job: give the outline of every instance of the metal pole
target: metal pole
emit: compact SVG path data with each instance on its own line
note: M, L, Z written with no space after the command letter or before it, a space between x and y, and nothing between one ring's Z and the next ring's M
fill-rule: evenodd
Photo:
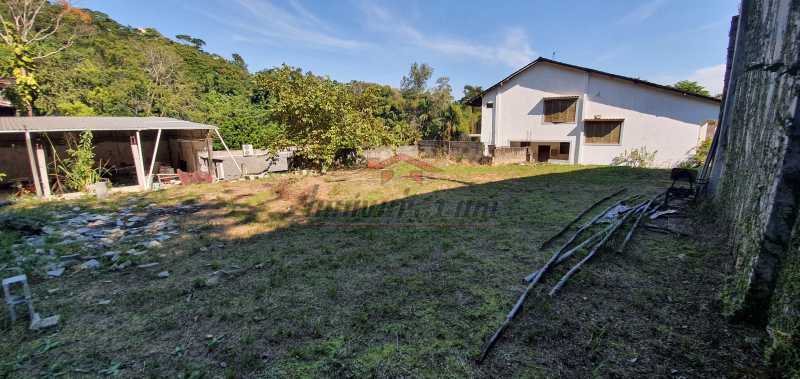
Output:
M33 151L33 148L29 131L25 130L25 137L30 166L35 187L37 196L42 196L43 194L40 181L37 167L36 162Z
M162 129L158 129L156 138L155 145L152 157L150 164L149 171L146 181L148 188L152 188L152 181L154 166L156 160L160 139L162 133Z
M214 130L219 138L223 146L228 153L230 157L233 161L239 171L241 175L245 175L242 169L236 160L231 152L228 148L221 135L217 129L214 129Z

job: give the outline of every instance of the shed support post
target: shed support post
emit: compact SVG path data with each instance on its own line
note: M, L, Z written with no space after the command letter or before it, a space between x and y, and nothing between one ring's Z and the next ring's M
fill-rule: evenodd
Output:
M216 170L213 159L213 145L212 143L213 139L210 133L206 136L207 158L207 169L209 174L211 175L212 181L216 181Z
M233 161L239 171L242 177L246 174L243 171L243 170L236 160L224 141L224 140L221 135L217 129L214 129L223 146L228 153L228 154Z
M145 187L145 183L143 163L142 163L140 147L139 133L137 131L137 135L130 137L130 141L132 154L136 171L138 185L144 189Z
M30 132L26 130L25 135L26 144L28 155L32 176L36 190L37 196L42 196L43 194L39 177L38 170L31 140Z
M36 144L36 154L42 187L44 196L49 198L51 195L51 190L47 168L47 164L45 152L44 147L40 144Z
M162 134L162 129L158 129L154 148L152 158L150 163L149 172L147 176L147 184L148 188L152 188L153 178L153 172L159 146L161 134Z

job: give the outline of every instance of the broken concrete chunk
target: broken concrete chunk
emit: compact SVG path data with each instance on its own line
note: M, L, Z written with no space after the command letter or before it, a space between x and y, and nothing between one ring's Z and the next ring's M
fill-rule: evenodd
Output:
M97 305L109 305L111 302L111 300L106 299L98 301Z
M145 245L145 247L150 248L160 248L162 245L159 241L155 240L154 240L147 242Z
M65 270L65 268L64 267L60 267L49 271L47 271L48 276L53 277L58 277L62 276Z
M161 272L160 272L156 275L160 278L168 278L170 275L171 274L167 271L163 271Z
M38 330L50 328L55 327L58 325L60 319L60 315L56 315L44 318L40 318L39 313L35 313L30 325L29 330Z
M88 269L92 270L99 269L101 266L100 262L95 259L90 259L92 260L87 261L80 265L81 269Z

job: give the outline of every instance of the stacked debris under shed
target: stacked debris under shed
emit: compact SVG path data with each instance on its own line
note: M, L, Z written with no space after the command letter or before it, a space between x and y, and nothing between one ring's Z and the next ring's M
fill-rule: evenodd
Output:
M665 223L656 220L666 219L664 215L675 215L679 212L672 206L685 207L692 197L693 191L671 188L649 199L637 194L616 201L586 222L579 225L576 231L559 247L553 253L545 264L523 279L527 285L502 324L483 346L477 363L482 362L502 334L521 310L526 299L534 287L541 282L544 276L550 273L551 269L573 257L577 257L586 252L549 290L548 296L555 296L582 267L603 250L610 250L610 240L618 241L615 251L620 254L629 243L637 229L641 226L654 231L681 235L689 234L669 226L669 220ZM561 230L542 244L540 250L546 248L562 236L584 217L601 204L622 194L627 189L621 189L594 203L579 214ZM627 232L622 234L628 224Z

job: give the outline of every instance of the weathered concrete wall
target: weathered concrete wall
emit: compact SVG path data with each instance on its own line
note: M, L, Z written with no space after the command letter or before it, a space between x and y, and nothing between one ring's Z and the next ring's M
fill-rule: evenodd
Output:
M522 163L527 162L528 147L498 147L494 149L492 160L493 165L501 164L505 164Z
M422 158L445 158L457 161L461 161L482 162L485 149L483 143L479 142L465 141L418 141L419 156Z
M382 161L390 158L397 154L401 154L416 158L420 155L416 145L410 145L408 146L399 146L395 147L389 146L381 147L373 149L365 150L363 155L368 161Z
M720 127L719 151L710 180L715 203L723 220L717 225L731 225L732 251L735 261L735 274L723 296L727 312L734 316L768 324L776 343L790 340L790 347L770 351L783 351L797 358L799 297L798 280L798 208L800 194L800 0L743 0L739 22L730 80ZM800 359L793 359L795 370L800 364Z

